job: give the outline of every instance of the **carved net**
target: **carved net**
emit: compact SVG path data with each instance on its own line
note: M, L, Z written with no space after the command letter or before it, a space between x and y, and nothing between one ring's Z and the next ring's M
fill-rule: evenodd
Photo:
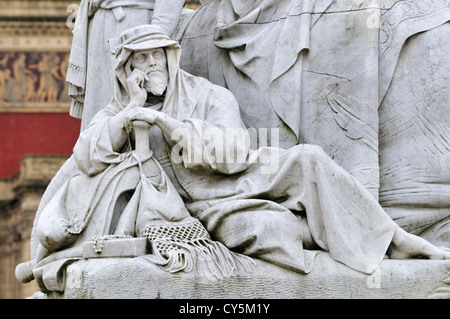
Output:
M198 258L204 260L212 274L219 278L228 277L237 274L237 268L236 261L243 265L245 269L249 270L250 264L254 263L252 259L246 256L232 252L219 242L211 240L210 236L200 221L194 218L189 218L189 222L177 222L163 223L147 227L144 231L143 236L149 239L153 253L144 257L159 265L169 272L175 272L183 270L187 272L192 270Z
M183 245L193 243L196 241L204 239L210 240L210 236L204 227L197 219L191 222L184 224L166 224L158 226L152 226L147 228L144 232L144 236L147 237L155 249L162 253L166 253L177 248L176 243Z

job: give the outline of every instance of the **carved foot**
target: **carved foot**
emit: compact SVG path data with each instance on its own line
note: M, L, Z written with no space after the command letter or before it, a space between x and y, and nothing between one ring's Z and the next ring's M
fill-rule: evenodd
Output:
M424 239L418 236L408 233L402 229L400 227L395 234L391 244L388 251L388 254L391 259L398 259L402 260L407 259L419 259L417 258L436 260L450 260L450 249L445 247L439 247L435 246Z

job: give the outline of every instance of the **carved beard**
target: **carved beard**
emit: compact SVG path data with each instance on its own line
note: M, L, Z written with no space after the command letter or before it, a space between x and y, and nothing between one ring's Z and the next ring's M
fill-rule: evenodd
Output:
M164 93L167 87L168 83L168 78L166 73L158 70L159 71L155 71L148 73L149 81L145 81L145 87L147 91L148 92L155 96L162 96Z

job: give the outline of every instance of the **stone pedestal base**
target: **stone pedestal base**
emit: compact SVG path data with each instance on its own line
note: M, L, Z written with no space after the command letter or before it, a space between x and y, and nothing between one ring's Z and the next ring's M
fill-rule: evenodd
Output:
M405 261L385 259L376 271L370 276L353 270L332 260L327 253L318 253L313 271L306 275L297 273L257 260L255 265L249 272L242 268L236 276L219 279L211 274L203 262L198 262L197 268L190 272L169 273L149 262L143 256L132 258L104 258L81 260L68 266L66 273L66 291L62 294L53 293L49 298L118 298L135 299L139 298L188 299L229 299L233 298L246 299L255 298L278 299L325 298L381 298L385 299L402 298L450 298L450 261L409 260Z

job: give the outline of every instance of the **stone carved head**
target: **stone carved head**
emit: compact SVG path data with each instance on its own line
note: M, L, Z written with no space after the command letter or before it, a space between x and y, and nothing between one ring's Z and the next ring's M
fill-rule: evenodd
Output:
M151 25L141 25L127 30L122 33L118 39L111 40L110 44L115 47L115 54L116 60L115 64L116 86L116 100L122 105L126 105L129 100L127 89L126 80L135 67L148 74L149 80L145 84L147 91L155 95L161 95L167 87L175 86L173 82L179 69L180 49L179 43L171 39L157 26Z
M135 51L131 56L131 70L138 69L144 72L147 76L149 80L145 80L144 85L145 89L150 93L156 96L162 96L168 85L168 71L166 54L164 48L156 48L147 50Z

